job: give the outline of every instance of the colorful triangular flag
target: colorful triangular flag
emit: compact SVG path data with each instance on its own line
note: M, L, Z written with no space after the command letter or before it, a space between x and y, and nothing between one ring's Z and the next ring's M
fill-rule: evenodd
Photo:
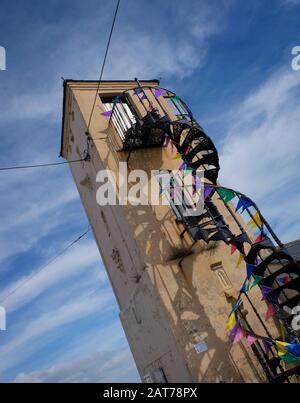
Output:
M300 344L288 344L288 346L286 346L287 350L291 353L295 355L300 356Z
M247 270L247 279L250 280L254 271L254 270L256 267L256 266L252 264L248 264L248 262L246 266Z
M110 117L112 114L112 110L108 111L106 111L101 113L102 116L106 117Z
M187 164L185 162L181 164L179 168L179 170L180 172L185 170L187 168Z
M296 363L300 361L300 357L295 356L292 354L288 352L286 354L278 353L278 355L285 364L287 364L287 365Z
M232 244L231 245L231 255L233 255L236 251L238 249L237 246L238 245Z
M241 214L242 213L243 213L245 209L250 207L252 206L252 202L247 198L243 196L241 197L240 197L236 207L236 212L240 210L242 208Z
M230 333L230 336L234 338L236 335L240 327L239 324L236 323L232 329Z
M254 215L247 224L252 228L250 229L256 229L257 227L262 225L263 223L261 218L259 212L256 212Z
M182 159L182 157L180 153L176 153L176 155L171 159L176 160Z
M250 335L247 338L247 347L250 348L251 348L252 345L258 340L257 337Z
M265 239L265 235L260 233L254 240L254 243L258 243L263 241Z
M271 319L273 317L274 317L277 312L275 308L271 303L268 307L268 308L265 319L267 321Z
M221 198L224 202L226 204L228 204L232 199L236 197L236 196L235 192L229 189L220 187L220 188L217 189L217 192Z
M179 96L175 96L169 99L172 101L177 102L181 101L181 100Z
M212 193L213 193L215 188L213 186L205 185L204 190L204 198L205 200L211 197Z
M245 257L245 255L241 253L240 254L236 267L237 268L239 268Z
M249 282L247 291L249 291L258 285L263 279L263 278L264 277L255 275L254 277L254 281L251 283Z
M262 339L262 341L266 355L267 354L270 352L272 343L271 341L266 339Z
M236 323L236 320L235 313L232 313L230 316L227 326L227 331L231 331L234 327Z
M273 288L266 286L261 286L262 297L262 301L265 301L268 295L272 290L273 292Z
M243 329L239 328L235 336L234 340L234 344L236 344L240 342L243 338L247 337L247 332Z
M155 89L154 94L154 95L157 99L158 97L166 95L166 91L162 89L158 88L160 89Z

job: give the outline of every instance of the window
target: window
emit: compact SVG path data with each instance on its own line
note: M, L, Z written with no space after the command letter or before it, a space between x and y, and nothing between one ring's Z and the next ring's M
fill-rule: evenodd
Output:
M226 290L232 289L232 284L228 276L223 267L221 262L220 262L211 266L211 270L215 273L223 289Z
M115 102L116 96L112 97L100 97L106 111L114 110L111 119L114 126L122 141L123 142L126 136L127 131L136 123L136 119L124 97L120 97L120 100L117 102Z

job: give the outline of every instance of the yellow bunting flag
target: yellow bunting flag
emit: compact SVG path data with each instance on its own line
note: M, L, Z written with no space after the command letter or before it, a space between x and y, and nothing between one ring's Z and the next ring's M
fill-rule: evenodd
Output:
M236 321L235 313L233 312L230 316L229 321L227 325L227 331L231 331L234 328Z
M258 211L248 223L248 225L252 228L250 229L254 229L258 227L258 225L262 225L263 223L259 213Z
M286 348L288 345L288 343L283 342L279 341L275 341L278 351L278 355L280 356L285 355L288 351L288 349Z
M180 153L178 153L171 159L176 160L178 160L182 158L182 157Z
M245 257L246 256L242 253L241 252L237 263L236 268L240 268L239 267L243 261Z

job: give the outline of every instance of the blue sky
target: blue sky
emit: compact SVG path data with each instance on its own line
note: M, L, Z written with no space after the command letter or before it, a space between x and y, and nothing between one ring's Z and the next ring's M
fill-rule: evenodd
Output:
M300 0L214 0L160 1L122 0L104 79L161 78L162 85L175 91L188 103L200 122L217 145L221 159L221 179L224 184L243 191L255 199L282 239L288 241L299 238L299 214L300 108L299 104L300 72L291 70L292 48L300 43ZM44 169L1 173L0 188L1 225L0 230L0 302L7 310L7 331L0 333L0 382L37 382L138 381L139 377L118 318L118 309L95 243L91 235L72 248L66 254L30 280L39 268L87 228L87 220L67 166ZM97 79L116 1L72 0L27 1L1 0L0 43L7 50L7 71L0 71L0 113L1 145L0 166L56 161L59 152L62 102L62 77L76 79ZM5 300L8 294L18 287L17 291Z

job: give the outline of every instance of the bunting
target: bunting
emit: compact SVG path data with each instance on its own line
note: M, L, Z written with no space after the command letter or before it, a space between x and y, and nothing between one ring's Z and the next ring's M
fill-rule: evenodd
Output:
M169 144L172 143L172 139L170 137L166 136L163 146L164 147L168 147Z
M171 159L176 160L182 159L182 157L180 153L178 151L175 156Z
M274 317L277 312L275 308L271 303L268 307L268 309L266 315L265 320L268 321L272 318Z
M246 256L242 253L241 252L237 263L236 268L239 268L245 257Z
M250 335L247 338L247 347L250 348L251 348L251 347L258 339L257 337Z
M232 309L231 313L230 313L229 317L238 310L238 309L242 304L243 303L241 299L239 299L235 304Z
M228 204L232 199L236 197L236 195L234 191L224 188L223 189L222 187L217 189L217 192L221 198L224 202L226 204Z
M230 333L230 336L234 338L236 335L240 327L239 324L236 323L232 329Z
M102 112L101 115L105 117L111 117L112 113L112 110L110 110L108 111Z
M187 166L187 165L185 162L181 164L179 168L180 173L181 172L185 170L186 170Z
M155 89L154 94L155 97L158 98L161 96L165 96L166 95L166 91L162 89Z
M259 212L256 212L253 217L247 224L252 228L250 229L255 229L262 225L263 223L261 218Z
M261 286L262 297L262 301L265 301L268 295L272 290L273 292L273 288L266 286Z
M265 353L268 354L270 352L272 344L273 343L265 338L263 338L262 341Z
M249 281L252 276L254 271L254 270L256 267L255 265L247 263L246 267L247 271L247 278Z
M247 337L248 334L247 333L244 329L240 328L239 328L235 336L234 341L233 343L236 344L238 343L246 337Z
M251 207L253 205L251 201L247 198L243 196L241 197L240 197L235 210L237 212L242 208L241 214L242 213L243 213L245 209Z
M143 89L141 88L136 88L134 89L135 95L138 95L143 92Z
M213 192L214 192L215 188L213 186L209 186L205 185L204 190L204 200L206 200L211 197Z
M175 96L171 98L170 99L170 100L176 102L180 102L181 100L179 96Z
M258 243L263 241L266 237L264 234L260 233L254 240L254 243Z
M231 244L231 255L232 255L236 252L238 248L237 249L237 245L233 244Z

